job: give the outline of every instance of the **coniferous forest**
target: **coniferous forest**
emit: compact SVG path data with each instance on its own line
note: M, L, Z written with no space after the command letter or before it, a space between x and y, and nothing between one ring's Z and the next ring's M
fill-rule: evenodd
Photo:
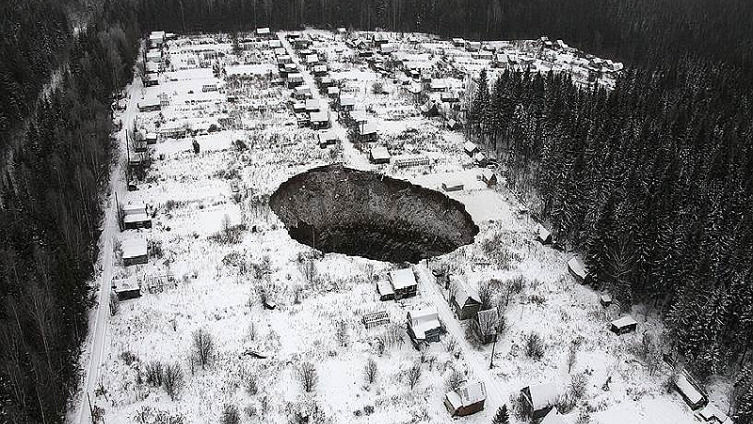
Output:
M86 313L91 304L90 281L97 255L96 243L112 153L109 138L112 96L130 79L140 37L145 31L232 31L260 26L297 29L303 24L325 27L378 28L487 39L560 38L581 49L628 64L613 91L579 89L564 75L535 75L507 72L493 82L480 77L470 109L467 136L498 152L509 184L560 239L585 253L598 286L610 289L623 304L644 303L665 317L673 348L698 375L727 374L736 380L736 422L753 423L753 75L753 3L747 0L720 0L712 4L699 0L316 0L143 0L99 1L11 0L0 5L0 99L0 293L3 302L0 311L0 413L3 421L21 423L60 422L79 378L77 358L87 328ZM75 28L72 17L84 15L86 25ZM53 73L59 76L49 90L41 92Z

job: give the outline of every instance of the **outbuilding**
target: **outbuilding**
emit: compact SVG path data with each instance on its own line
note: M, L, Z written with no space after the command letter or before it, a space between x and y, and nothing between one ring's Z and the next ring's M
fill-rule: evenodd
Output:
M329 111L325 110L320 111L312 112L310 114L310 125L312 129L320 129L329 128Z
M426 309L411 311L407 313L407 325L409 335L414 343L425 342L439 342L439 337L441 333L441 326L436 308L426 308Z
M365 122L359 125L357 136L357 141L362 142L374 142L378 139L377 126L375 122Z
M589 272L586 266L581 259L577 257L574 257L569 260L567 264L569 272L581 283L588 282L589 278Z
M391 271L390 270L389 277L390 283L393 290L395 299L398 300L404 298L415 296L417 292L417 283L414 275L412 269L407 268Z
M140 238L132 238L122 241L121 245L123 262L124 266L128 266L148 263L148 251L146 239L138 237Z
M534 419L539 419L547 415L553 408L560 394L560 390L555 384L550 382L526 387L521 390L521 398L527 407L530 417Z
M369 155L369 159L371 163L378 164L382 164L389 163L391 157L386 147L382 146L377 146L370 149Z
M464 188L464 184L462 181L454 179L450 179L452 180L444 181L441 185L443 190L447 192L458 191L462 191Z
M463 146L465 153L472 157L477 153L479 149L477 145L474 143L469 141L463 144Z
M121 206L121 220L122 228L126 230L130 229L151 228L151 219L147 213L146 206L143 202L133 202Z
M450 292L450 303L454 310L459 320L474 319L480 309L481 305L478 293L459 280L455 279L452 284Z
M381 301L394 300L395 298L395 293L390 282L386 280L378 280L376 283L377 292Z
M610 323L610 330L616 334L620 335L632 332L636 330L638 324L630 315L626 315Z
M139 284L137 282L127 279L123 278L119 279L113 280L112 286L112 290L115 294L118 300L121 301L141 297L141 292Z
M708 403L708 399L704 392L701 390L700 386L690 375L683 371L674 381L673 384L675 389L682 397L691 409L695 410L704 406Z
M537 236L537 239L541 244L546 245L551 244L552 240L552 236L551 232L547 230L544 226L540 225L539 224Z
M457 390L446 393L444 402L451 416L467 416L478 412L484 409L485 401L487 396L485 386L483 382L476 382L474 383L466 383Z
M322 131L317 134L318 138L319 145L321 148L325 148L330 145L334 145L338 142L338 138L335 132L331 130L326 131Z

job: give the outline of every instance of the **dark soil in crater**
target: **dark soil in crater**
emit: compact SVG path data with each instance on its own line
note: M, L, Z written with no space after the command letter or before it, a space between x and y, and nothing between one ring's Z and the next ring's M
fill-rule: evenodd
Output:
M479 230L462 204L439 192L376 173L350 169L339 165L330 165L316 168L295 176L283 183L271 197L270 206L286 226L292 238L324 252L334 252L390 262L411 262L451 252L461 246L472 243Z

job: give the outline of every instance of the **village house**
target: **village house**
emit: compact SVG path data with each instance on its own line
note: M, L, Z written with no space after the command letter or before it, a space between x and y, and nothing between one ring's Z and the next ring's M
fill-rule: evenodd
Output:
M687 372L683 371L676 378L673 382L674 389L678 392L689 407L694 410L698 409L704 406L708 403L708 398L699 385Z
M637 326L637 322L629 315L625 316L611 322L610 325L610 330L616 334L620 335L636 331Z
M139 112L146 112L157 111L161 110L161 104L160 99L156 98L148 98L150 99L145 99L137 103L137 105Z
M493 308L486 310L480 311L476 314L474 323L476 331L481 343L487 344L496 342L499 331L500 319L497 309Z
M455 391L448 392L445 396L445 405L452 416L465 416L473 414L483 410L486 398L486 390L483 382L476 382L465 384Z
M312 97L311 91L309 87L306 85L301 85L296 87L295 86L293 94L295 99L298 100L305 100L311 97Z
M378 138L377 125L375 122L363 122L358 126L357 137L357 141L362 143L371 142L376 142Z
M330 124L330 118L328 110L319 110L321 111L311 112L309 115L310 127L315 130L329 128Z
M121 244L122 256L124 266L128 266L148 263L148 251L146 239L140 237L138 238L134 238L123 240Z
M142 81L142 82L145 87L149 87L156 86L159 84L159 78L157 74L153 73L148 73L143 76Z
M152 31L149 36L149 42L150 46L154 48L158 48L161 47L164 42L166 38L166 34L165 31Z
M287 75L287 88L291 89L293 88L297 88L302 85L304 84L304 79L302 74L295 72L297 73L291 73Z
M120 301L141 297L141 289L139 284L135 281L130 279L124 278L114 279L111 287L117 298L119 302Z
M492 187L497 185L497 178L496 174L493 170L489 169L483 169L481 173L481 181L485 183L488 187Z
M390 155L386 147L382 146L378 146L370 149L369 156L369 162L376 164L384 164L390 162Z
M539 225L537 233L537 241L544 245L547 245L552 243L552 236L551 232L541 225Z
M426 308L426 309L411 311L407 313L407 329L413 343L417 345L421 343L439 342L442 329L436 308Z
M151 219L147 213L146 206L143 202L133 202L121 206L121 226L124 230L144 228L151 228Z
M380 301L395 300L395 293L390 282L381 278L380 280L377 280L376 285L377 292L379 296Z
M390 283L395 295L395 299L398 300L409 297L415 296L417 292L417 283L411 267L397 270L390 271L389 276Z
M256 31L256 36L262 39L268 39L272 37L273 35L268 27L263 27L261 28L257 28Z
M474 319L481 306L477 292L458 279L453 279L450 290L450 297L449 301L455 312L459 320Z
M340 96L340 91L339 87L335 87L331 86L327 88L327 97L331 99L336 99ZM323 82L319 85L325 86L324 82Z
M478 146L475 143L468 141L464 143L463 147L466 154L472 157L476 154L479 150Z
M550 382L526 387L521 390L521 398L527 407L529 415L533 419L539 419L547 415L556 403L561 391L555 384Z
M552 408L547 415L543 418L539 424L567 424L562 415L558 412L556 408Z
M356 100L354 96L341 93L339 97L338 110L344 112L349 112L354 110L356 102Z
M338 137L334 131L328 130L330 131L322 131L317 134L319 144L320 148L325 148L330 145L334 145L338 142Z

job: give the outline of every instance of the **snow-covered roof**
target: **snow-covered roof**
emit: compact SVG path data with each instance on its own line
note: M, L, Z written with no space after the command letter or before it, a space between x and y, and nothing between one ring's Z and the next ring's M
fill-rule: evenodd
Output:
M329 95L330 94L338 94L340 91L339 87L328 87L327 91Z
M303 75L299 73L289 73L287 77L289 79L287 80L298 81L302 81L303 79Z
M318 133L318 137L320 142L327 142L331 140L337 140L338 138L337 134L334 131L330 130L326 130Z
M318 99L307 99L305 103L306 105L306 109L310 111L318 111L320 108L320 103Z
M417 284L413 271L409 267L404 269L394 270L389 273L390 279L392 286L395 290L402 289L409 287L416 286Z
M474 143L469 141L464 143L464 150L469 153L475 152L478 148L478 146Z
M329 120L329 116L327 111L317 111L315 112L311 112L310 115L310 121L313 122L326 122Z
M637 321L634 320L629 314L625 316L611 322L611 326L612 325L618 328L621 328L633 325L637 325Z
M535 411L541 410L554 404L559 396L560 391L557 385L551 382L537 385L533 385L528 387L530 395L531 405Z
M729 419L731 423L730 418L724 413L715 405L711 403L710 403L698 412L698 414L701 417L706 421L710 421L715 420L719 423L726 424Z
M574 257L569 260L567 264L570 270L574 273L581 278L585 278L588 274L587 268L581 259L577 257Z
M457 279L453 279L453 286L452 288L456 303L461 306L465 305L469 300L480 305L479 296L476 290L468 286L461 281ZM458 185L462 186L464 184L458 180L454 182L445 182L446 186L454 186Z
M377 133L377 126L376 122L367 122L360 128L359 133L361 135L366 135L373 134Z
M339 101L341 106L354 106L356 102L356 100L354 96L340 94L340 99Z
M391 157L386 147L382 146L378 146L371 149L370 152L371 157L375 160L387 160Z
M438 313L436 308L427 308L420 310L412 311L408 313L409 320L409 324L414 334L417 339L425 339L427 332L441 327L439 322Z
M455 391L447 392L446 397L447 399L453 407L456 410L462 407L466 407L485 400L486 398L486 390L483 382L476 382L464 385Z
M394 295L394 291L391 286L389 282L385 280L379 280L376 284L379 294L383 296L392 295Z
M145 256L147 253L147 243L146 239L142 238L134 238L122 241L121 247L123 254L124 259L137 257L141 256Z
M310 64L319 62L318 61L318 56L315 54L308 54L305 59L306 63Z
M700 402L703 398L703 394L688 380L687 376L683 373L678 376L675 383L678 389L692 404L696 404Z
M148 221L150 220L147 214L145 213L139 212L135 212L137 213L130 213L124 216L123 221L125 223L135 223Z
M146 206L144 202L140 201L134 201L123 205L121 208L124 214L129 215L131 214L146 213Z
M256 32L260 35L266 35L270 34L270 29L266 27L262 27L264 28L257 28Z

